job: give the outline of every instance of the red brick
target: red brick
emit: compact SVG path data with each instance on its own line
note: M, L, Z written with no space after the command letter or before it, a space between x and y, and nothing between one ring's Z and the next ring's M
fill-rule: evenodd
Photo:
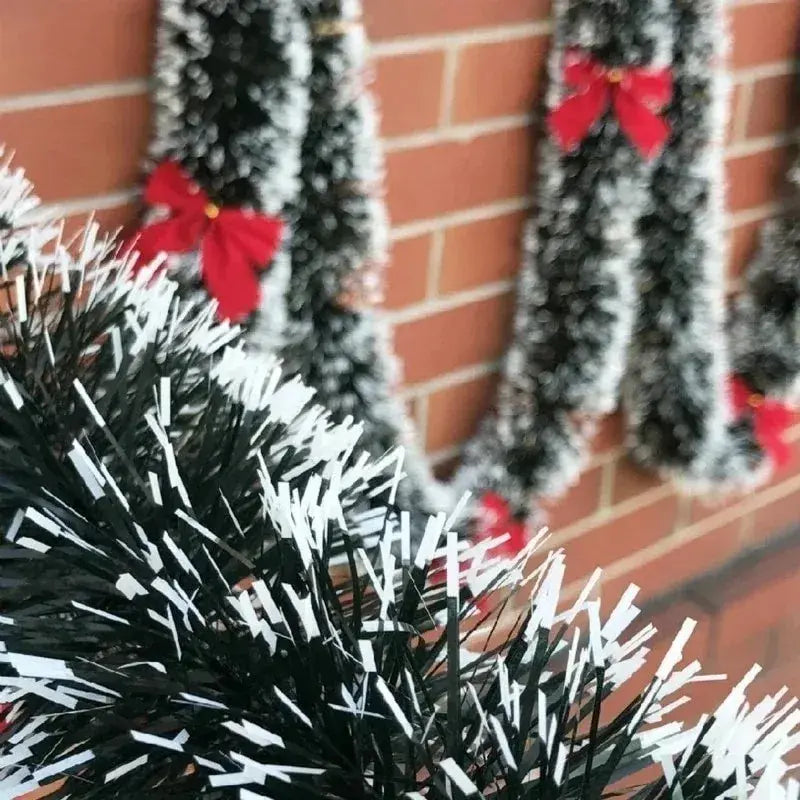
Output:
M796 121L797 89L796 78L794 74L769 77L756 81L753 87L753 98L748 119L747 136L752 137L768 136L786 130Z
M677 543L675 548L645 563L635 567L624 574L604 583L604 594L607 589L612 597L621 593L629 583L634 583L642 588L642 598L652 599L677 588L720 567L733 557L741 548L741 520L736 520L710 531L695 539L684 543Z
M149 75L156 0L57 0L4 0L0 9L0 46L5 66L0 75L0 94L20 94L90 84L112 82Z
M793 0L782 0L782 2L759 2L738 6L731 10L733 39L732 62L736 68L750 67L758 64L780 62L795 58L798 35L800 28L800 4Z
M577 538L566 544L567 583L590 575L596 567L606 568L641 549L649 547L674 532L678 505L676 496L669 496L605 522L599 523Z
M516 274L520 264L521 234L526 212L518 212L451 228L446 231L439 290L443 294L474 288L483 284L510 279Z
M443 85L444 51L427 51L419 53L380 58L375 63L376 80L375 91L380 100L381 130L384 136L395 136L436 127L439 120Z
M716 642L721 651L747 639L751 636L790 617L794 612L797 595L800 590L800 574L788 574L784 574L766 578L754 587L748 586L746 591L737 591L736 595L726 602L719 613L716 628Z
M405 364L404 379L406 383L414 383L431 379L442 374L464 367L498 359L505 352L510 332L510 321L513 299L510 293L488 299L467 304L420 319L398 325L395 330L395 345L396 351Z
M728 275L729 279L736 279L743 275L756 251L763 222L757 221L743 224L738 226L729 233L729 244Z
M515 23L523 23L545 18L550 8L550 0L434 0L365 0L364 9L368 33L372 39L379 39L455 31Z
M601 454L620 447L624 439L624 421L622 413L615 413L605 417L598 421L595 435L592 442L592 451L596 454Z
M774 629L765 628L754 632L746 638L727 645L721 644L716 638L717 631L715 627L712 642L712 653L708 661L707 667L710 671L726 673L733 682L740 680L756 663L767 671L774 663L775 642L776 636Z
M774 660L776 665L787 664L797 660L800 655L798 648L798 641L800 641L800 618L796 615L780 623L774 630ZM800 679L793 684L800 691Z
M529 128L515 128L478 137L470 141L446 142L419 148L390 152L387 159L387 193L391 217L395 224L431 218L450 212L466 209L502 200L522 197L528 192L532 145Z
M661 479L653 473L644 469L624 457L617 462L614 474L612 504L623 502L645 492L656 488L662 485Z
M542 35L467 46L460 51L456 79L453 112L453 121L464 122L494 117L529 113L534 109L540 90L546 67L546 57L549 47L549 37Z
M690 521L693 523L699 522L736 505L742 502L742 496L715 496L699 497L692 499L690 514Z
M570 488L563 497L557 500L545 502L544 509L547 514L546 521L551 530L556 532L579 520L596 512L599 506L603 472L603 467L595 467L584 472L576 485Z
M491 374L430 394L428 402L427 431L427 450L436 451L461 443L472 436L494 401L498 379L497 374Z
M780 147L773 149L729 159L726 166L729 189L728 198L729 208L734 211L760 206L769 203L780 190L788 163L787 152L785 148Z
M800 489L795 491L758 509L754 513L753 538L758 541L765 541L771 538L787 533L789 529L797 526L800 521Z
M141 95L0 114L0 140L16 151L17 163L24 166L40 197L47 201L93 195L131 187L138 182L140 174L139 166L147 145L149 130L148 98Z
M391 258L386 277L385 305L389 308L399 308L422 300L426 295L432 236L428 235L396 241L392 244Z

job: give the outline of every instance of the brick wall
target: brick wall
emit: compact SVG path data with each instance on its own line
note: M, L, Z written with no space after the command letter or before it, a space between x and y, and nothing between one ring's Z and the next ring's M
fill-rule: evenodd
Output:
M374 63L388 166L387 191L394 227L387 304L395 329L396 347L405 363L405 393L431 457L445 473L491 402L509 330L521 224L528 208L532 155L531 113L541 86L550 25L548 0L365 0L367 28L374 43ZM0 5L0 138L16 150L47 203L60 205L76 222L96 208L103 224L114 227L133 218L138 167L148 136L147 80L155 0L4 0ZM613 589L632 578L658 595L746 549L769 541L771 535L800 519L800 459L762 492L722 504L684 498L628 464L620 448L620 421L613 417L603 423L588 470L566 499L551 509L556 543L569 545L570 579L578 579L598 563L608 568L605 587ZM795 0L742 0L731 4L733 92L727 150L730 243L729 278L733 289L752 252L760 224L779 208L782 179L796 132L795 52L800 29L800 4Z

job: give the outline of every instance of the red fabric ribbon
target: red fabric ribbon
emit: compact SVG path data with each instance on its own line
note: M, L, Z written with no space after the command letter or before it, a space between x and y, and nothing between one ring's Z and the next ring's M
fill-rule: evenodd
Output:
M144 226L131 245L141 254L140 265L144 266L160 253L185 253L200 249L202 278L211 296L219 302L219 317L235 321L243 319L258 307L261 294L257 273L268 267L281 243L284 226L279 218L236 208L221 208L212 203L206 193L196 185L176 162L165 162L158 166L150 177L145 190L145 201L148 206L163 206L169 210L169 218Z
M477 516L477 524L475 535L477 541L499 538L507 533L509 536L507 540L493 549L492 553L513 559L525 546L529 539L526 525L513 517L509 503L500 494L489 492L482 497Z
M8 716L10 713L12 708L12 704L0 704L0 734L4 733L10 726L11 723L8 720Z
M730 380L730 391L734 413L740 418L748 414L752 416L755 435L757 442L778 467L785 466L791 460L792 450L784 437L793 420L793 413L790 407L783 403L769 399L753 391L741 377L733 376Z
M551 133L564 151L574 150L608 109L612 107L622 130L647 160L659 155L666 143L671 129L668 123L659 115L671 100L673 91L672 71L668 68L656 69L645 67L609 67L580 50L570 50L565 55L564 76L565 85L576 90L548 115L548 123Z

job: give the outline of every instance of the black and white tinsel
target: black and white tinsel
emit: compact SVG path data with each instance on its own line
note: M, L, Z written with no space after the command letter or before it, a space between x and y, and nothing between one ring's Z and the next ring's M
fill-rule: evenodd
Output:
M389 228L382 196L383 166L378 144L377 115L367 85L366 43L359 0L303 0L312 49L309 120L302 148L301 186L294 203L294 229L291 244L292 273L288 295L289 323L283 355L288 367L316 390L319 400L339 421L354 416L364 427L363 444L374 456L401 443L406 451L406 470L410 478L402 492L416 508L434 509L440 496L397 391L400 373L390 346L388 327L380 312L369 306L381 294Z
M765 226L760 247L746 275L746 284L735 305L731 329L731 335L734 369L756 393L800 404L800 158L797 158L789 176L793 194L790 207L785 214Z
M468 447L465 465L455 480L460 487L500 492L520 514L526 514L532 499L560 494L576 479L583 464L594 417L614 411L626 365L637 296L634 271L642 246L635 229L647 206L654 165L634 149L613 118L607 117L575 151L564 154L550 136L542 140L536 214L529 224L519 285L513 340L506 362L496 415L487 419L477 438ZM554 5L555 27L550 63L550 84L546 106L554 110L570 91L561 80L568 49L578 47L610 64L668 67L673 59L674 29L670 3L665 0L625 0L616 4L591 0L561 0Z
M288 251L291 223L287 208L298 192L301 142L307 121L310 49L297 0L159 0L153 98L155 109L153 140L150 149L151 167L169 160L177 160L216 205L251 209L284 218L290 227L286 242L261 279L261 300L259 310L248 323L249 336L259 348L273 354L282 339L286 323L286 295L291 267ZM199 258L174 256L170 260L171 274L192 289L201 290Z
M627 417L627 444L632 458L694 491L740 489L767 476L766 460L747 422L735 419L727 391L729 360L725 331L723 226L723 141L726 88L722 65L726 37L721 0L640 1L563 0L555 5L556 26L547 106L551 112L571 90L562 85L565 58L574 47L587 52L612 70L638 66L670 69L673 97L663 116L671 131L664 150L650 163L634 147L610 110L575 151L563 153L551 139L543 143L537 209L529 230L519 290L514 339L507 361L496 416L489 419L468 450L466 464L457 478L458 487L500 492L523 517L542 496L559 496L578 478L595 419L622 404Z
M25 226L16 214L33 203L25 177L4 167L0 172L0 252L13 310L1 318L13 345L0 353L0 505L5 526L0 584L0 702L5 706L0 745L0 799L8 800L45 785L53 798L119 800L139 797L259 800L322 797L336 800L475 797L596 799L628 787L635 800L743 798L797 800L800 784L787 778L786 754L797 744L799 713L783 690L751 706L744 695L759 670L749 671L714 713L685 728L673 716L702 675L698 662L681 663L694 623L688 619L659 662L647 664L653 625L639 626L633 586L607 614L591 596L597 573L572 604L558 602L566 566L561 550L532 565L541 534L510 561L493 555L501 539L465 546L454 531L460 511L433 516L412 559L408 518L390 505L400 479L390 457L381 463L353 455L352 428L331 426L322 413L304 411L308 393L300 383L241 371L235 329L212 322L214 308L181 300L172 281L141 272L135 279L90 228L73 258L58 242L58 226ZM488 649L485 635L497 630L499 609L486 606L496 588L530 595L512 630ZM380 514L357 514L377 497L390 502ZM342 549L347 573L334 583L335 550ZM641 772L655 760L662 777Z
M697 491L746 488L767 478L768 464L747 423L734 418L728 387L731 368L725 325L724 144L729 78L723 73L727 42L723 0L684 0L673 4L675 89L673 102L668 112L673 134L652 175L649 204L637 227L642 251L634 270L640 298L630 344L623 394L630 451L635 460Z

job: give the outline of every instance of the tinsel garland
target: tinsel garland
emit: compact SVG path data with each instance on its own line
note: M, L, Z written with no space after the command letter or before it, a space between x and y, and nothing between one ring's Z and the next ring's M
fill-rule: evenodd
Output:
M637 234L642 246L634 271L638 289L637 313L629 349L623 396L631 454L636 460L698 491L740 489L764 479L768 470L748 423L733 419L727 383L731 369L725 327L725 257L723 220L724 156L728 78L722 72L727 38L722 0L681 0L673 4L675 92L669 113L673 134L652 175L649 205L639 221Z
M496 557L502 536L468 547L454 531L462 506L431 518L412 557L408 516L393 507L399 479L394 456L375 461L355 455L351 426L332 426L322 411L304 411L309 392L300 382L241 369L236 330L213 322L214 305L181 300L174 282L146 271L135 276L89 228L73 257L58 241L59 226L26 225L19 215L36 205L24 176L5 167L0 170L0 249L11 309L1 320L11 346L0 351L0 508L5 527L0 585L0 703L7 709L0 739L0 797L9 799L46 785L52 798L222 798L290 800L299 797L449 800L454 797L598 799L626 787L635 800L745 797L796 800L800 785L788 780L785 756L797 742L798 715L784 690L750 706L745 696L759 669L750 670L715 711L684 730L674 716L692 685L705 679L697 662L681 663L695 623L688 619L657 664L647 665L653 625L638 626L633 586L607 614L591 596L597 572L574 602L559 603L566 562L560 550L533 564L542 534L510 559ZM501 634L488 595L497 588L530 595L512 630ZM341 584L331 579L337 548L348 566ZM388 502L378 513L357 514L377 498ZM664 774L655 778L642 772L654 760Z
M636 291L634 269L643 247L635 229L647 206L654 165L634 148L613 117L606 117L573 152L564 152L550 136L542 141L536 215L530 222L524 250L512 346L506 360L496 416L488 418L478 436L468 447L465 465L455 480L458 486L478 491L493 490L505 497L517 512L525 515L533 498L559 494L575 481L583 463L593 418L614 411L625 366L635 312ZM608 66L642 64L655 68L672 65L675 34L670 3L665 0L635 0L613 3L590 0L562 0L554 5L555 30L550 61L551 83L546 103L550 112L559 106L568 92L562 79L568 49L576 48L592 53Z
M387 323L369 304L381 293L388 238L386 214L382 196L383 165L377 141L377 120L373 100L367 89L366 43L359 0L304 0L303 5L313 53L310 86L310 114L302 148L301 187L294 201L294 230L291 245L292 274L289 291L289 322L283 356L288 367L302 377L337 420L354 416L364 427L363 445L375 455L402 443L406 453L405 467L410 477L401 491L412 507L433 510L441 496L420 450L402 402L398 399L399 369L390 347Z
M307 120L310 53L305 27L296 0L160 0L157 27L157 49L154 70L154 133L150 149L151 167L176 159L219 207L249 208L291 220L286 209L299 187L300 147ZM248 322L249 336L262 349L274 353L283 337L286 321L286 293L291 269L287 242L261 277L260 311ZM201 290L202 265L198 256L172 256L169 264L171 274L192 289ZM158 210L151 210L149 219L157 218Z
M547 104L549 131L542 144L536 215L529 224L511 349L507 358L496 411L469 447L455 489L500 495L521 518L543 497L558 496L578 478L596 420L622 403L627 419L629 452L639 462L695 491L749 487L767 478L775 454L759 433L764 420L738 409L727 388L731 367L724 335L722 199L722 145L725 89L721 66L725 37L720 0L625 0L558 0ZM358 0L306 0L261 8L258 2L163 1L159 38L156 160L178 156L203 186L223 200L282 212L292 228L287 245L268 273L265 301L271 308L252 325L248 343L253 352L273 352L279 340L282 359L312 387L337 421L355 417L364 427L363 445L375 455L399 443L406 448L404 503L431 511L445 499L415 442L406 413L395 395L398 373L383 320L363 304L379 289L387 232L380 188L382 173L372 101L365 87L365 45ZM260 157L265 177L256 203L247 180ZM272 54L271 66L250 64L259 42ZM281 295L288 303L288 317L273 299ZM736 333L739 362L745 334ZM779 337L790 336L785 318Z
M745 286L735 305L731 329L734 371L745 380L752 390L761 395L795 403L800 402L800 158L798 158L789 174L792 193L790 208L777 219L766 224L759 249L747 272Z

